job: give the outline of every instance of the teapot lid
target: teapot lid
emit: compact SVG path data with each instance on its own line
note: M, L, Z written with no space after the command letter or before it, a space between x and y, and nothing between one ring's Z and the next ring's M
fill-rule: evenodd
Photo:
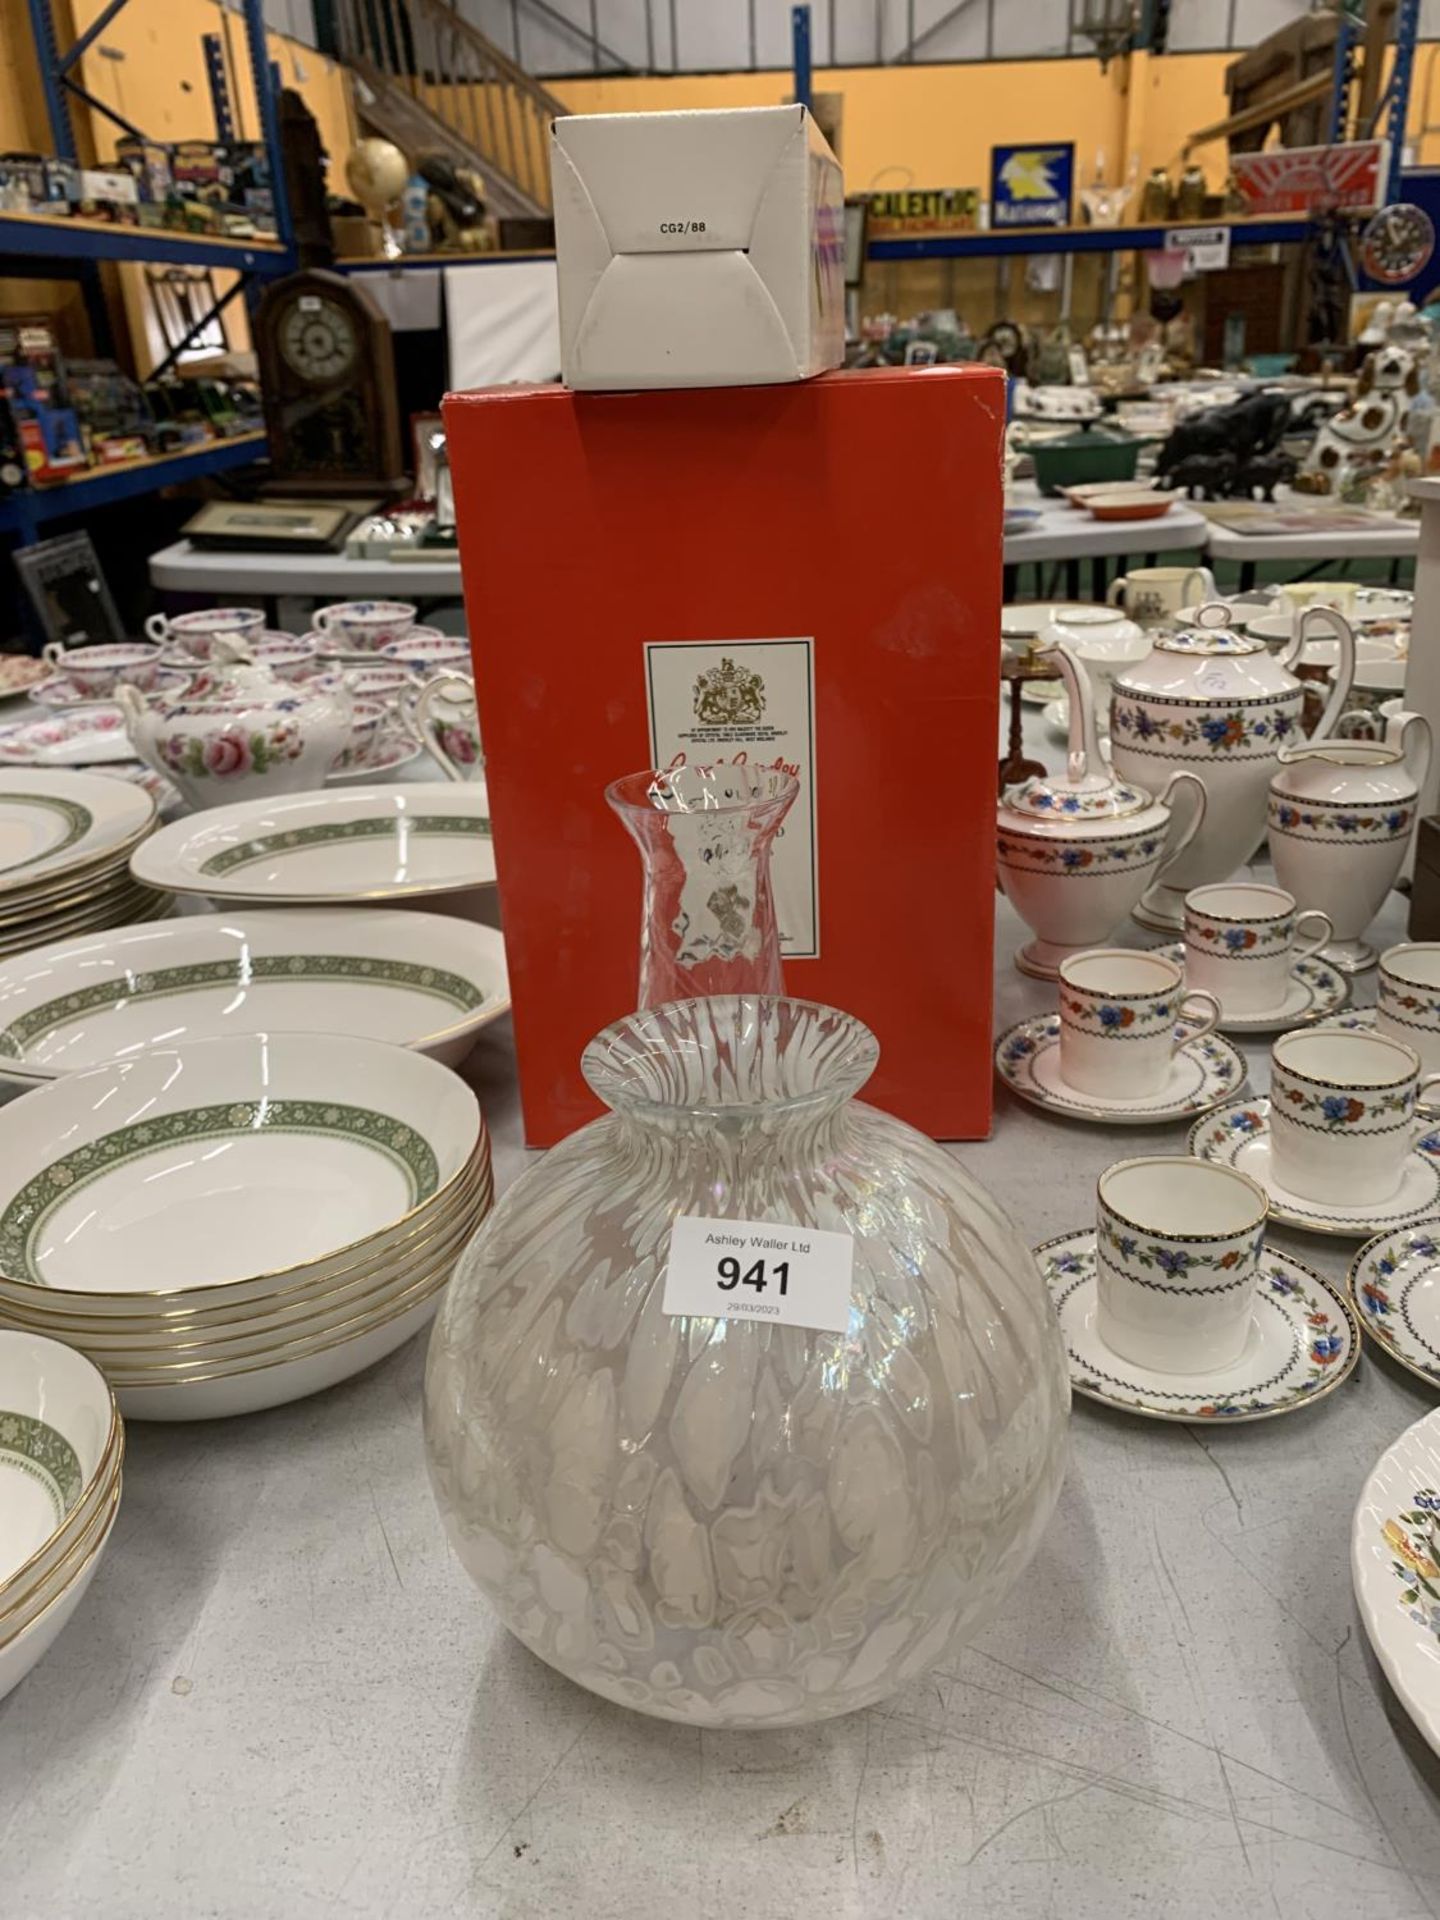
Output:
M1207 602L1198 609L1194 626L1160 634L1155 641L1155 650L1188 655L1252 655L1269 651L1263 641L1232 627L1232 609L1225 602Z

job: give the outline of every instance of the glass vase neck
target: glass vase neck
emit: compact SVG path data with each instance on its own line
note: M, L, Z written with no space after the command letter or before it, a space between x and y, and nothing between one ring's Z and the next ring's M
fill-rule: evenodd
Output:
M640 850L644 870L638 1005L645 1009L690 996L783 993L780 938L771 885L770 846L800 789L795 775L780 769L718 764L640 772L612 783L605 796Z

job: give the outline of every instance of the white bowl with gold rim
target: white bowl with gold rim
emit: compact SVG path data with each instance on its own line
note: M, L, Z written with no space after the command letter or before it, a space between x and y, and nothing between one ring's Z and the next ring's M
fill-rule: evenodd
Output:
M0 1633L0 1699L10 1692L44 1656L78 1607L99 1568L100 1561L112 1533L121 1498L122 1480L118 1472L103 1506L55 1576L54 1582L7 1635Z
M292 1338L307 1338L386 1306L389 1297L431 1272L482 1219L492 1203L494 1190L487 1143L477 1151L459 1178L422 1215L395 1234L374 1237L348 1264L260 1277L250 1282L168 1294L75 1297L0 1279L0 1315L9 1326L43 1331L80 1349L110 1376L113 1366L181 1361L196 1365L236 1357L242 1349L271 1350Z
M14 1329L0 1331L0 1697L19 1681L50 1644L87 1586L117 1506L124 1445L123 1427L113 1394L102 1372L83 1355L50 1338Z
M0 965L0 1078L28 1086L149 1049L232 1033L342 1033L403 1046L452 1065L465 1057L480 1030L505 1012L511 1003L503 940L498 931L452 916L407 910L343 909L244 910L117 928L26 953Z
M378 902L468 891L493 885L496 877L486 786L480 782L464 784L401 783L310 792L213 808L199 816L176 821L151 836L132 856L132 873L147 887L265 905L337 905L364 900Z
M0 1626L7 1608L33 1591L93 1513L93 1494L112 1466L118 1469L119 1419L106 1379L92 1363L66 1345L34 1333L0 1329Z
M0 779L0 900L9 903L41 895L53 881L77 880L127 854L155 822L155 803L142 790L97 774L57 769L7 768Z
M412 1218L466 1168L483 1128L474 1095L455 1075L422 1055L383 1043L340 1036L261 1033L196 1041L66 1076L0 1109L0 1274L34 1292L78 1301L158 1295L349 1263L366 1242Z

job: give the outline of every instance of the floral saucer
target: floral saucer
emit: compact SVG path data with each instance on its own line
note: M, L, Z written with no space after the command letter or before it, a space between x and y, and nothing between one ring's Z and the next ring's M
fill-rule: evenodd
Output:
M1397 1231L1377 1236L1360 1249L1349 1267L1348 1282L1352 1301L1364 1330L1399 1363L1440 1387L1440 1218L1431 1218Z
M1294 1027L1324 1020L1346 1005L1351 988L1348 980L1337 968L1319 958L1305 957L1293 962L1285 999L1276 1007L1254 1012L1221 1015L1220 1028L1232 1032L1257 1032L1286 1031ZM1187 956L1184 941L1176 941L1156 950L1183 967Z
M38 705L49 710L63 711L71 708L107 704L107 696L87 694L66 676L53 675L28 689L29 698Z
M1375 1030L1378 1009L1374 1006L1364 1008L1348 1009L1344 1013L1328 1016L1318 1023L1322 1027L1353 1031L1371 1032Z
M1254 1177L1270 1195L1270 1218L1313 1232L1340 1237L1362 1238L1407 1227L1440 1210L1440 1129L1427 1135L1407 1154L1400 1191L1386 1202L1364 1206L1328 1205L1289 1193L1275 1182L1270 1172L1269 1099L1264 1097L1231 1102L1192 1127L1188 1140L1189 1152L1200 1158L1233 1167Z
M1435 1532L1440 1506L1440 1409L1426 1415L1399 1437L1383 1455L1365 1483L1355 1509L1351 1537L1352 1579L1361 1619L1385 1675L1428 1745L1440 1755L1440 1696L1435 1683L1440 1656L1440 1545Z
M1355 1367L1361 1344L1353 1314L1339 1290L1293 1257L1273 1247L1265 1248L1251 1334L1241 1359L1231 1367L1200 1375L1174 1374L1144 1367L1118 1356L1102 1342L1096 1329L1097 1293L1094 1228L1057 1237L1034 1249L1065 1340L1071 1384L1076 1392L1124 1411L1168 1421L1235 1423L1265 1419L1306 1406L1334 1390Z
M1204 1113L1236 1094L1245 1083L1246 1065L1238 1051L1213 1033L1185 1043L1175 1054L1167 1087L1153 1096L1113 1099L1081 1092L1067 1085L1060 1074L1060 1015L1052 1014L1024 1020L1002 1034L995 1051L996 1070L1003 1082L1020 1097L1049 1112L1109 1125L1158 1124Z
M332 770L326 778L326 785L348 782L376 781L402 767L409 766L424 750L407 736L398 735L376 746L367 762L337 771Z
M97 694L83 689L66 675L53 674L26 690L31 701L50 712L67 712L72 710L114 705L114 694ZM194 675L181 671L162 670L152 691L162 690L180 693L191 681Z

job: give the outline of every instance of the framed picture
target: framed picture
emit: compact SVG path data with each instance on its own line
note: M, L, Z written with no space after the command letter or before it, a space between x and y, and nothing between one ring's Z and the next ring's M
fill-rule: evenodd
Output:
M356 502L240 502L216 500L206 503L181 529L196 546L221 550L291 552L337 551L359 514Z
M55 640L68 646L124 641L126 636L88 533L81 532L46 540L16 552L14 561L46 641Z

